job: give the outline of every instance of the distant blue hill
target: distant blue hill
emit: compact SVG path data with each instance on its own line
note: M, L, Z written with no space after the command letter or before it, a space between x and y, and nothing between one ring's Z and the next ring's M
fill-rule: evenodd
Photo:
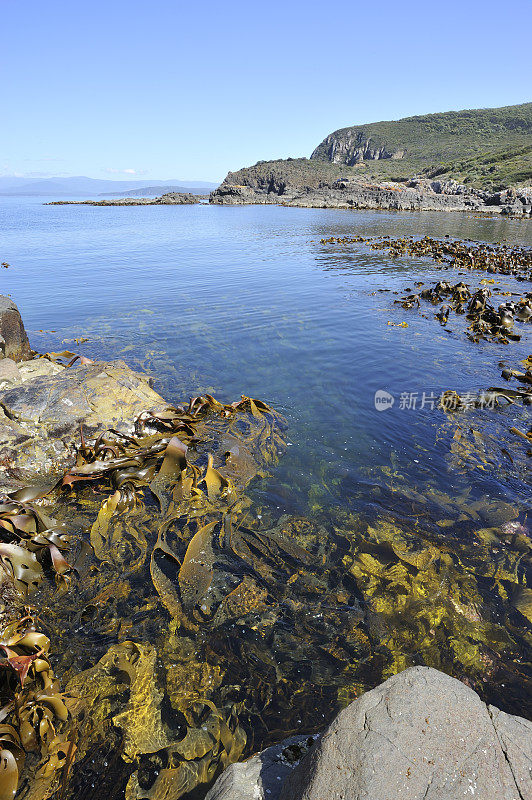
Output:
M144 187L141 186L134 189L105 192L101 196L140 197L157 197L164 193L172 192L183 193L187 193L201 195L209 194L216 185L214 184L208 188L204 186L200 187L188 184L175 183L171 185L152 185Z
M161 180L116 180L88 178L83 176L75 177L36 179L21 178L10 176L0 176L0 195L17 196L85 195L92 196L104 193L121 193L144 188L154 189L161 186L161 192L174 190L183 191L201 190L205 194L218 186L216 182L195 181Z

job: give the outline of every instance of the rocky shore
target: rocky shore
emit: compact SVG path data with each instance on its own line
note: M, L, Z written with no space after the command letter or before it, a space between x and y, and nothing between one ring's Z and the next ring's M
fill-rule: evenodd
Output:
M370 209L409 211L463 211L491 214L501 214L532 219L532 188L515 188L493 193L465 186L454 181L415 179L403 182L391 182L371 183L364 179L348 178L331 181L320 181L319 185L295 185L285 181L278 174L250 179L248 186L233 182L233 177L230 172L226 179L210 196L210 203L224 205L271 204L311 208Z
M319 736L296 735L241 762L247 737L228 711L203 701L201 692L179 705L189 726L185 738L170 741L160 713L163 691L157 686L156 651L149 639L119 641L95 664L72 678L63 696L46 655L51 640L32 628L22 630L17 622L16 635L2 639L12 667L23 675L17 701L24 713L38 702L54 710L56 730L44 737L37 771L38 747L25 766L37 776L33 797L42 800L54 796L77 751L81 765L73 780L72 791L82 784L91 759L103 757L100 724L112 706L114 715L105 733L120 751L116 730L125 730L124 770L130 775L125 796L130 800L175 800L209 782L224 768L205 800L456 800L471 797L481 800L532 800L532 722L485 703L468 685L437 670L419 665L405 670L350 703ZM33 551L48 550L59 580L70 580L72 569L60 550L68 555L69 542L44 514L42 506L29 504L67 469L62 487L110 473L114 493L104 501L89 534L100 568L84 575L88 584L109 568L114 579L131 566L131 554L118 537L112 551L108 532L111 516L135 507L135 487L147 480L164 508L160 479L182 472L168 510L168 520L185 518L186 494L194 484L194 516L203 502L207 514L234 512L239 482L243 486L258 469L253 463L252 444L223 435L220 443L229 477L215 469L210 455L203 479L199 467L186 464L187 438L201 448L201 413L204 406L220 411L220 421L243 411L272 437L265 404L247 398L224 407L209 395L192 399L188 407L171 407L152 389L150 378L132 371L123 361L97 362L76 358L64 366L53 353L38 357L32 352L16 304L0 296L0 476L4 494L32 485L29 497L3 498L3 532L18 531L26 550L15 543L2 544L0 612L5 620L23 613L17 587L30 579L42 581L42 568ZM204 620L193 613L200 599L210 594L214 560L206 539L216 522L199 529L180 558L181 567L172 581L158 565L157 553L175 558L169 544L160 534L150 559L154 589L183 632L193 630ZM222 603L217 613L235 620L264 606L265 595L244 591L246 578ZM15 721L2 747L11 771L0 788L15 792L24 760L15 768L13 753L20 754ZM169 753L176 763L149 774L156 781L148 791L144 771L130 772L129 762ZM295 542L263 533L260 542L265 553L274 541L286 548L275 551L277 566L288 553L301 558L304 551ZM148 410L151 423L158 422L167 433L147 435L132 424ZM198 668L188 650L182 655L185 672ZM47 695L30 688L45 673ZM202 661L206 684L215 676L215 668ZM68 722L83 732L74 746ZM171 699L180 698L184 690L178 681ZM109 440L96 435L107 429L117 437ZM29 635L41 648L37 654L27 643ZM172 664L178 656L177 644L172 644ZM244 554L247 540L242 539L237 548ZM104 607L112 603L107 585ZM80 713L85 701L92 711ZM31 665L38 656L40 672Z
M55 201L44 204L47 205L69 205L76 204L98 206L125 206L148 205L187 205L200 203L204 196L187 193L179 193L171 192L155 198L123 198L99 200L80 200L76 201L72 200Z

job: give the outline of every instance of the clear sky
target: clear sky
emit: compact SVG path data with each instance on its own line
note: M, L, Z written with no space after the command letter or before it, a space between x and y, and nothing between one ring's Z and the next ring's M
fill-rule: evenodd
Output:
M454 109L508 105L532 100L532 0L439 0L347 1L253 0L186 0L0 0L1 84L0 175L84 175L95 177L219 180L230 170L264 159L306 155L331 131L348 125Z

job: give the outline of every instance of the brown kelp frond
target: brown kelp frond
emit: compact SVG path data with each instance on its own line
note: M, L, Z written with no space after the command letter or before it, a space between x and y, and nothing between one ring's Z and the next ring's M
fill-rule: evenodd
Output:
M1 694L10 696L10 703L4 707L0 729L0 796L13 799L27 755L33 754L32 763L36 769L34 787L35 797L47 797L49 788L56 782L65 764L68 750L72 751L73 744L67 741L65 727L68 717L68 712L64 697L55 678L48 656L50 641L38 628L35 618L30 614L22 617L6 626L0 638L0 649L3 653L5 663L16 677L16 683L9 682L9 673L2 671L4 683L0 688Z
M480 287L474 289L462 281L455 284L439 280L434 286L425 288L417 294L408 294L394 302L401 305L404 309L419 308L423 299L435 305L442 302L447 303L434 315L442 325L447 325L452 309L457 315L465 315L468 321L467 336L473 341L477 342L483 339L507 344L511 341L520 341L521 337L514 327L514 322L525 323L532 321L532 293L526 293L523 297L513 294L514 299L508 299L496 307L488 301L493 292L487 287L488 279L483 279ZM499 295L509 295L513 293L497 291Z
M48 352L39 356L41 357L65 367L72 367L79 359L79 365L85 365L94 363L92 359L75 353L71 351L65 350L66 351L54 352Z
M163 412L141 415L136 426L137 436L111 431L99 436L91 446L82 438L76 464L63 479L63 487L75 487L79 478L93 480L98 489L111 492L102 502L98 515L91 528L90 541L98 560L126 566L131 571L141 569L150 548L140 528L129 524L127 532L120 521L120 514L135 508L145 491L150 491L158 500L162 514L158 537L149 554L151 580L164 606L179 624L190 628L211 617L211 585L216 548L221 549L226 537L229 545L238 538L225 533L231 529L230 517L241 517L249 503L242 491L248 482L279 454L284 445L282 434L283 420L263 402L244 397L236 403L224 406L208 396L193 398L186 407L172 407ZM251 532L240 531L238 537L253 537ZM136 553L124 547L126 539ZM213 448L216 455L203 449L207 446Z
M260 462L269 463L278 456L284 445L280 432L283 426L283 418L260 401L244 397L236 403L223 405L210 395L192 398L187 406L170 407L162 411L142 413L135 422L135 437L112 429L100 435L91 446L86 444L82 430L76 463L64 476L62 482L63 487L70 488L85 481L105 481L109 489L120 490L121 499L117 511L136 505L142 490L160 479L177 480L186 469L189 450L218 434L225 436L231 448L223 453L231 458L230 473L244 483L251 478L243 473L250 467L246 452ZM230 486L229 479L221 477L211 457L208 461L205 479L209 496L217 493L216 485ZM240 461L242 468L239 476Z
M51 565L59 583L68 584L72 569L63 555L70 545L63 526L58 525L34 505L7 498L4 502L0 502L0 560L12 575L18 591L27 595L38 586L43 576L43 566Z

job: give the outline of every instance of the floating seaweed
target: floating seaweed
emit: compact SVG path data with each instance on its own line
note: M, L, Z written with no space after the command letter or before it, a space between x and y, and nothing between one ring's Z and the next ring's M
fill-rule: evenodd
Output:
M532 248L511 246L502 244L478 244L451 239L439 240L427 236L421 239L406 237L395 239L388 237L331 237L320 240L321 244L337 244L346 245L356 243L366 243L372 249L386 249L393 258L405 255L420 257L429 257L448 268L478 270L515 276L519 280L530 280L532 276Z
M422 300L435 304L445 301L447 305L442 306L435 316L442 325L447 325L451 309L458 315L465 314L468 321L467 335L473 341L477 342L481 339L507 344L511 341L519 341L521 337L514 329L514 320L529 322L532 317L532 293L527 293L517 301L509 300L499 305L496 310L489 302L492 292L486 285L473 289L462 280L454 285L446 281L439 281L432 287L425 288L417 294L408 294L394 302L406 309L419 308Z

